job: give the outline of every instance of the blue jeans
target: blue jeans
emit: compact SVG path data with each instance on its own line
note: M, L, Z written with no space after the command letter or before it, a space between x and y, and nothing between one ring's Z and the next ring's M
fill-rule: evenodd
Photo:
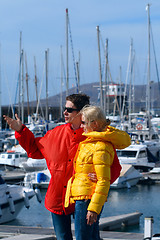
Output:
M64 215L66 214L60 215L52 213L51 213L52 217L53 224L56 235L57 240L73 240L72 236L71 227L71 215Z
M99 221L100 215L98 215L97 222L91 225L87 225L86 214L87 216L87 209L90 202L90 200L76 200L75 209L75 232L76 240L100 240L99 231Z

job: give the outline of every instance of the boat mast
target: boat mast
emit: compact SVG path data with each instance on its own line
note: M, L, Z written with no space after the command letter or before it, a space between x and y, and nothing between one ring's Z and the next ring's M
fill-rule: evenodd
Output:
M22 48L22 68L21 83L21 88L22 86L21 91L22 100L21 111L21 115L22 123L24 123L24 52Z
M150 101L151 103L150 94L150 4L147 4L146 11L147 9L148 17L148 68L147 81L148 79L147 84L147 92L146 97L147 99L146 98L147 110L148 119L149 131L149 136L150 134L151 123L150 120Z
M20 117L20 113L21 111L20 112L21 100L21 64L22 50L22 46L21 48L22 42L22 32L20 32L20 38L19 53L19 58L20 56L19 63L19 92L18 107L18 114Z
M103 97L102 82L102 78L101 63L100 48L100 40L99 33L100 35L99 26L97 26L97 35L98 45L98 49L99 63L99 71L100 85L100 106L103 110Z
M2 129L2 115L1 102L1 93L2 95L1 88L1 43L0 46L0 129Z
M134 114L135 110L135 50L133 50L133 54L132 67L132 84L133 82L132 87L132 110Z
M28 74L27 60L27 57L25 53L25 61L26 75L26 83L27 97L27 104L28 114L28 118L30 115L29 102L29 97L28 84L29 75Z
M125 109L126 111L125 107L126 101L127 88L127 84L129 73L130 66L131 56L131 47L130 45L129 54L128 61L127 70L125 82L125 87L123 97L122 111L121 112L122 119L124 119Z
M108 39L106 39L106 49L105 60L106 58L105 65L105 82L104 86L105 84L104 89L104 110L105 114L109 117L109 84L108 69ZM107 105L106 102L106 98L107 100ZM107 94L107 99L106 97Z
M68 9L66 9L66 96L68 96L69 81L69 73L68 60L69 56L68 58Z
M78 86L78 93L80 90L80 69L81 63L81 59L80 50L79 52L78 65L78 80L77 78Z
M45 58L46 62L45 60L46 64L46 120L48 125L48 56L49 50L48 48L45 52Z
M120 95L119 99L120 111L120 120L122 120L122 69L120 65L119 69L119 73L120 85Z
M63 66L64 68L63 63L63 59L62 46L60 47L61 51L61 85L60 100L60 117L62 120L63 114L63 105L62 107L63 101L63 93L62 95L63 89Z
M79 58L77 62L76 63L76 67L77 81L77 91L79 94L80 88L80 51L79 53Z
M35 83L36 97L36 102L38 106L38 96L37 83L37 73L36 60L35 55L34 58L34 63L35 77ZM38 112L37 113L38 115Z
M133 39L131 39L130 52L130 77L129 92L129 129L131 129L131 115L132 109L131 108L132 104L131 100L132 102L132 65L133 51Z

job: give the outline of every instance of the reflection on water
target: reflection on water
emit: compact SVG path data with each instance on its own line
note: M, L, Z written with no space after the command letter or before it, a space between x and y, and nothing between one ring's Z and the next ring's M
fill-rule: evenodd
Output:
M160 209L160 184L150 186L142 185L138 185L129 189L118 189L120 190L111 189L109 195L107 203L106 203L102 213L102 217L112 216L129 213L138 211L144 214L140 218L140 222L139 226L129 227L121 230L131 232L139 232L144 233L144 218L147 216L153 216L154 219L153 232L156 233L160 232L160 213L159 215ZM24 208L18 216L17 219L12 222L6 224L14 225L37 226L48 227L52 227L52 223L51 216L49 211L45 209L44 204L45 191L41 191L43 200L41 204L37 201L35 196L30 202L30 206L29 210Z

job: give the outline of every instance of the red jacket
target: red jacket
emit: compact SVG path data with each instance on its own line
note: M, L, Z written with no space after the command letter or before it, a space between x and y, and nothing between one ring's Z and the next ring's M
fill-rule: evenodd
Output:
M45 136L40 138L35 138L32 132L28 128L23 125L23 129L19 132L15 132L15 136L18 141L22 147L27 151L28 157L42 159L40 158L45 158L47 163L48 168L51 174L51 178L46 195L45 200L45 207L50 211L59 214L69 214L74 211L74 205L69 206L68 208L64 208L64 202L67 183L71 177L73 173L73 161L79 142L84 140L86 138L82 135L83 129L80 128L76 130L71 129L71 124L64 124L53 129L47 132Z

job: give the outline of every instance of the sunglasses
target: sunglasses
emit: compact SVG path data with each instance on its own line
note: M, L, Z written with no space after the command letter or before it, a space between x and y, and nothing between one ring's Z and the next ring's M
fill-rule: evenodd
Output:
M81 120L81 124L85 125L89 124L86 122ZM94 122L94 120L93 120L89 122Z
M72 113L74 111L80 111L77 109L71 108L69 107L65 107L64 110L65 111L69 112L67 113Z

